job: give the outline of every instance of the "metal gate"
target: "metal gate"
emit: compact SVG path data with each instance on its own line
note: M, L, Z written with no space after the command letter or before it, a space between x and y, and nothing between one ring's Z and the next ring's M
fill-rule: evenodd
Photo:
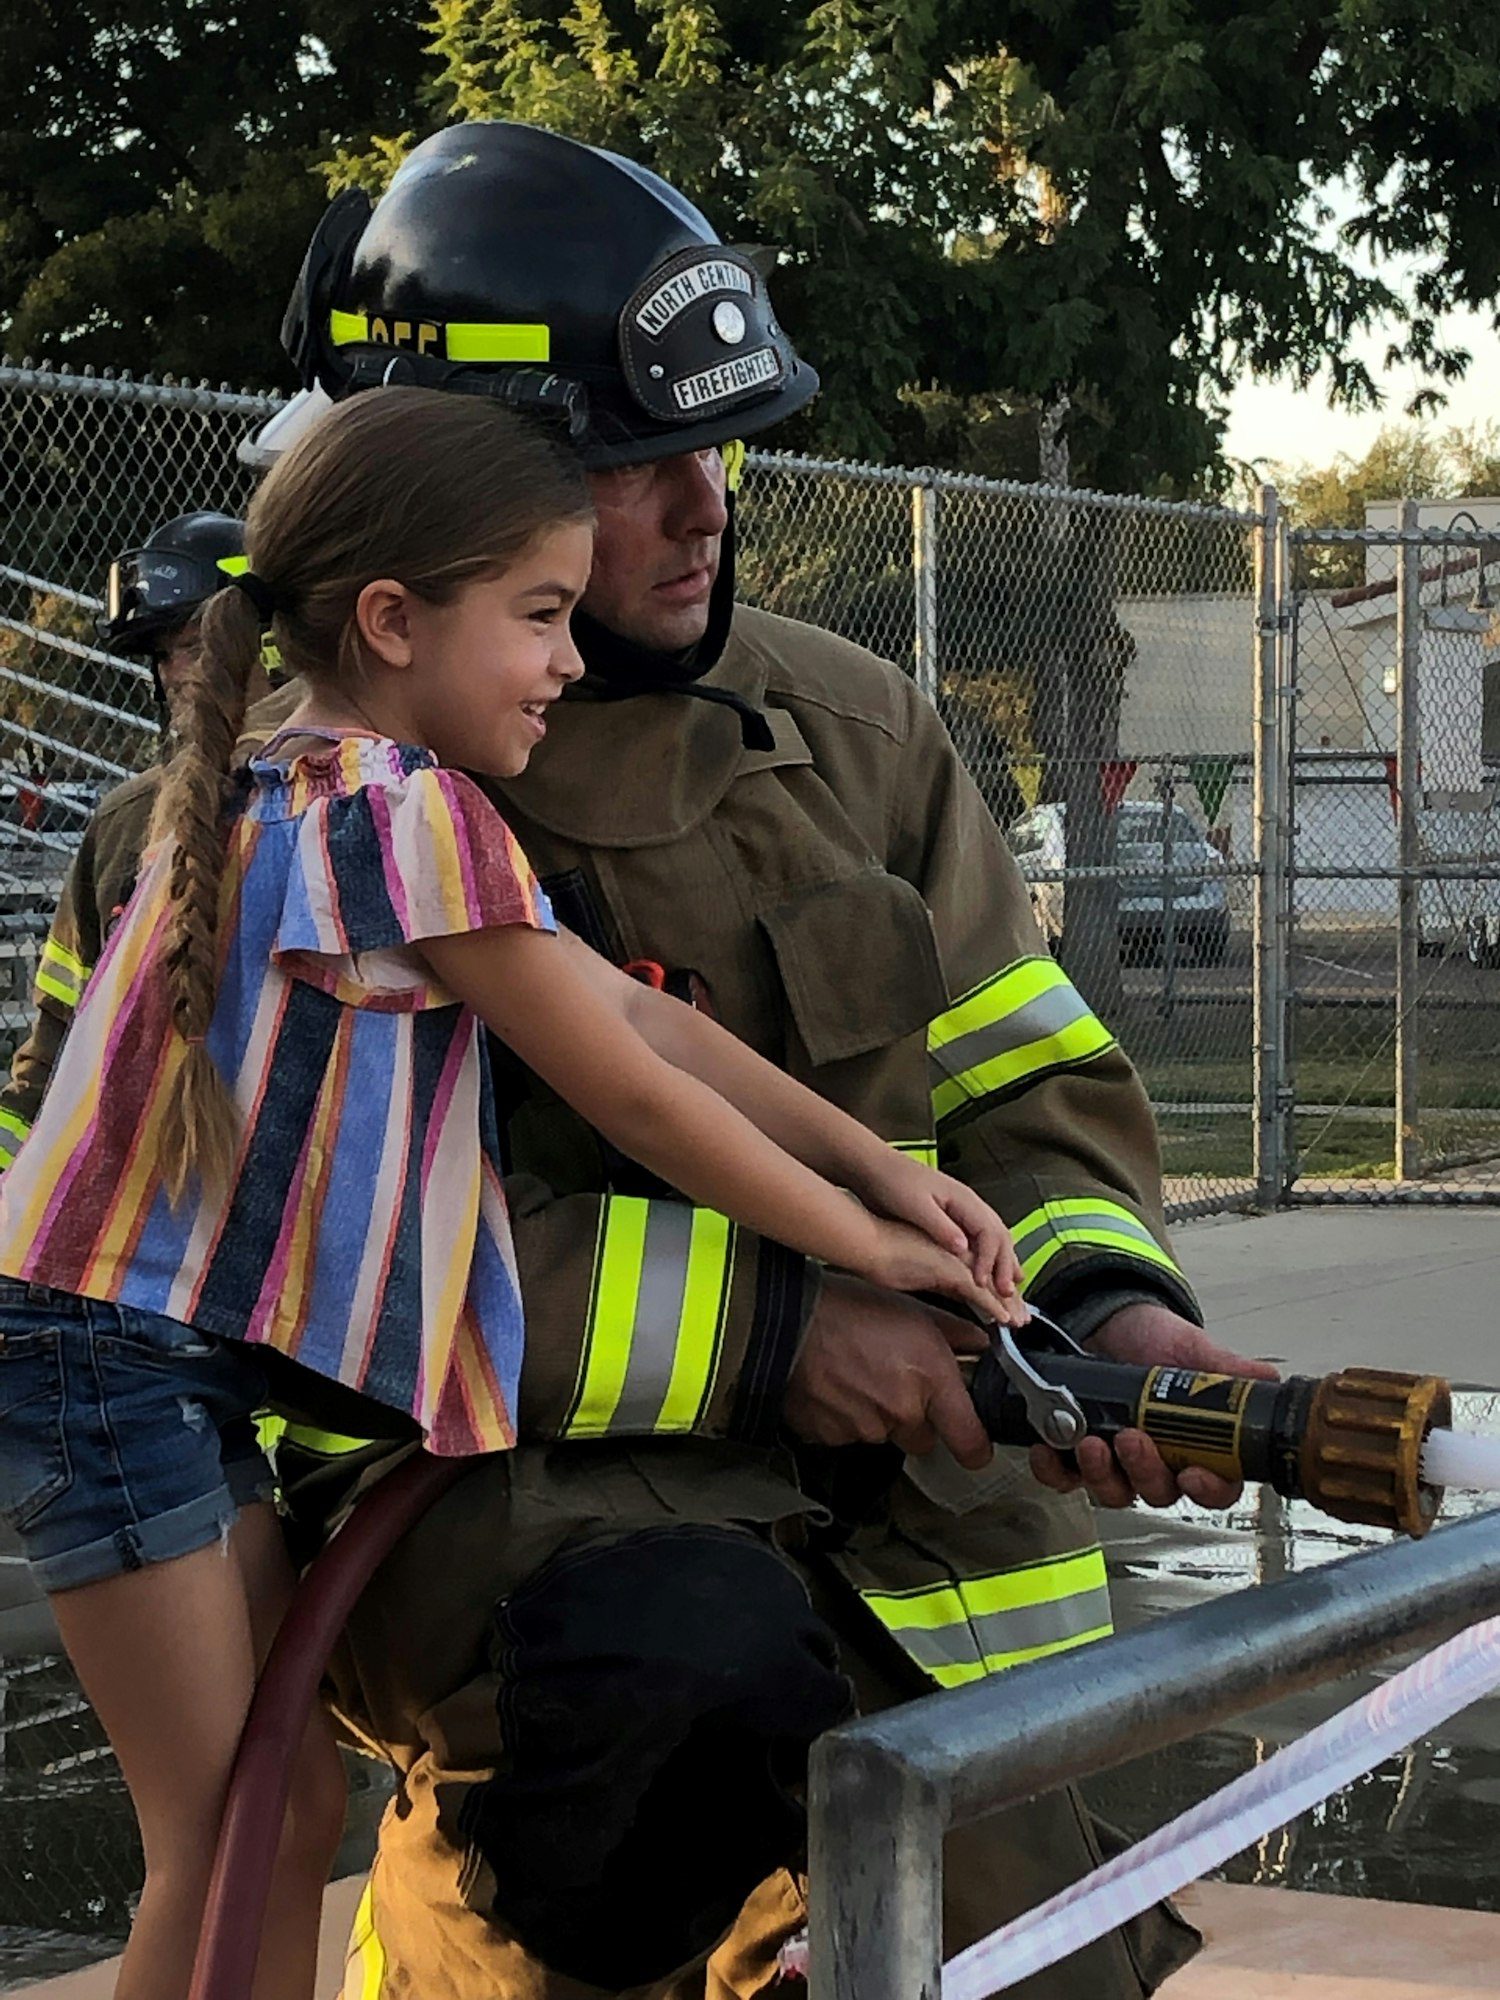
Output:
M1272 1114L1285 1198L1297 1201L1486 1201L1500 1196L1500 885L1500 688L1492 603L1500 577L1500 525L1488 532L1465 510L1438 527L1405 501L1392 527L1292 532L1275 616L1286 663L1279 694L1283 726L1275 750L1289 798L1277 889L1284 931L1265 970L1283 1041L1285 1082Z

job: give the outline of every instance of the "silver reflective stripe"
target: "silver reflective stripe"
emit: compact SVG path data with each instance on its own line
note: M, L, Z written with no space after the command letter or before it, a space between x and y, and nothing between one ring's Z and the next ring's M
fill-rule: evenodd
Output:
M985 1672L999 1671L1023 1655L1058 1649L1108 1627L1112 1619L1108 1587L1100 1587L1049 1602L972 1617L930 1630L888 1624L888 1628L911 1659L937 1678L944 1669L976 1667Z
M569 1437L599 1437L615 1432L684 1432L692 1429L711 1390L717 1367L733 1263L734 1225L717 1213L675 1202L611 1195L602 1203L588 1322L574 1406L563 1432Z
M654 1428L673 1372L687 1281L695 1210L680 1202L652 1201L649 1207L641 1271L624 1383L609 1426L612 1431L649 1431Z
M1023 1286L1032 1284L1056 1255L1070 1247L1107 1251L1141 1258L1181 1277L1179 1267L1143 1223L1122 1206L1100 1198L1076 1197L1049 1201L1041 1208L1016 1219L1012 1225L1016 1254L1022 1266Z
M1072 1024L1092 1017L1089 1007L1072 984L1057 984L999 1019L932 1050L933 1063L947 1076L958 1076L993 1057L1057 1036ZM1101 1027L1100 1033L1109 1042L1113 1041Z

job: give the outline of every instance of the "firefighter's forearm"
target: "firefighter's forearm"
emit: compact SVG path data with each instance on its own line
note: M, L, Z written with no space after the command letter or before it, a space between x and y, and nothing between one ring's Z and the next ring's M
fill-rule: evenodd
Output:
M764 1443L776 1435L782 1390L818 1293L817 1266L707 1210L676 1201L619 1195L576 1194L560 1198L530 1176L507 1181L527 1324L518 1418L521 1435L532 1441L630 1435L698 1435Z

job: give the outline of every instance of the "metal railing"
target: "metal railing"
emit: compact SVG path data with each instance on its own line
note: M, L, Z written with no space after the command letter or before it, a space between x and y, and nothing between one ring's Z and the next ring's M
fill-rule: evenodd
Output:
M810 1776L810 2000L940 2000L942 1984L942 1841L947 1830L1181 1741L1277 1698L1366 1667L1407 1648L1436 1644L1482 1618L1500 1614L1500 1515L1490 1514L1445 1527L1424 1541L1392 1545L1187 1611L1120 1637L1011 1669L1002 1676L903 1705L827 1734L813 1748Z

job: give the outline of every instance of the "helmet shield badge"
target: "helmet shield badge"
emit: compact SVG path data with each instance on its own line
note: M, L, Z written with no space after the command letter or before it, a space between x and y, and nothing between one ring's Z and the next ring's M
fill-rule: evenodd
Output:
M760 400L779 393L795 372L796 360L774 317L763 277L747 257L730 249L694 246L673 256L651 273L624 307L619 324L620 362L630 389L642 410L659 424L697 424L734 411L748 399Z

